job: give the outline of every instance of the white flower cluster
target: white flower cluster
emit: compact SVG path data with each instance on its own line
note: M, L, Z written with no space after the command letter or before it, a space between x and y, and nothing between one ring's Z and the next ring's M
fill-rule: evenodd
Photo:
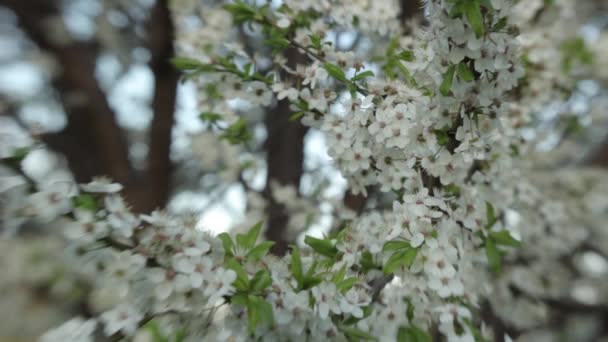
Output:
M517 130L531 114L529 105L525 110L513 104L524 71L509 1L431 0L426 3L428 26L409 37L379 44L385 54L371 63L365 54L339 50L330 37L336 26L359 29L363 34L395 34L397 22L393 1L287 1L280 8L256 7L237 1L212 11L195 29L179 28L184 41L180 49L195 58L175 61L203 89L205 103L202 119L231 145L249 140L245 122L256 114L248 109L272 106L276 99L289 101L297 119L326 134L329 154L354 192L383 195L391 204L361 214L323 239L305 236L306 250L294 247L286 257L267 255L273 242L259 241L262 223L246 231L212 236L196 229L192 217L178 217L158 210L148 215L133 214L119 193L122 186L100 178L78 188L71 182L42 182L25 173L1 178L14 185L1 186L10 210L3 210L2 216L13 219L13 226L33 216L49 221L62 216L65 234L97 290L111 290L111 304L91 320L77 318L43 336L43 341L91 341L96 330L112 337L132 337L150 322L162 322L172 336L185 332L186 340L242 341L246 340L291 341L374 339L390 341L413 336L413 340L431 340L427 331L435 329L449 341L472 341L490 336L490 329L477 317L488 296L494 312L517 327L526 328L547 319L547 308L528 299L561 298L566 291L558 258L581 247L590 237L583 216L603 217L608 203L598 203L597 196L578 196L576 207L531 171L530 163L517 161L523 146ZM321 215L313 202L299 197L296 188L269 184L273 200L283 204L290 217L287 228L299 232ZM288 48L297 51L296 61L248 55L240 46L223 43L235 33L229 15L240 25L267 39L265 44L279 52ZM229 183L237 180L240 170L238 150L222 144L222 154L205 153L199 157L207 169L226 163ZM265 203L250 192L249 218L262 218ZM216 141L206 132L193 141L197 154ZM582 192L590 190L583 181L569 190ZM514 215L524 217L525 229L509 218ZM544 100L531 97L526 99L540 107ZM534 46L523 44L535 61ZM512 288L531 297L516 296ZM592 236L607 238L597 229ZM522 240L527 246L516 251ZM177 17L191 14L176 11Z

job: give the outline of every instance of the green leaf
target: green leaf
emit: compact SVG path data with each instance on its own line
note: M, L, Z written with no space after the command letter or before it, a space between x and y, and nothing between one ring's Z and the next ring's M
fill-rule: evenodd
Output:
M248 331L252 334L259 325L271 325L274 321L272 305L259 296L249 295L248 300L247 306L248 324Z
M409 62L413 61L415 58L414 52L409 50L405 50L403 51L396 56L401 60L403 60Z
M217 236L222 242L226 256L231 257L233 256L234 246L232 239L229 234L224 232L225 233L222 233Z
M332 282L336 283L341 282L344 278L346 274L346 265L345 265L340 268L340 269L334 276L332 279Z
M358 283L359 279L360 278L355 277L351 277L340 281L336 284L336 289L342 293L346 293L349 290L356 284Z
M318 239L311 236L305 236L304 242L309 246L316 252L321 255L331 258L333 258L337 255L338 251L336 247L332 243L332 242L328 240Z
M485 250L489 265L491 270L496 273L500 273L501 263L501 257L500 252L497 247L494 241L489 237L485 242Z
M270 274L269 271L265 270L259 270L254 276L251 280L250 283L251 284L250 288L255 292L259 292L265 289L271 285L272 285L272 279Z
M410 248L411 246L409 242L410 241L402 240L392 240L394 241L389 241L385 243L382 250L385 252L390 251L400 250Z
M297 281L300 286L303 283L304 279L301 258L299 249L296 245L292 247L291 260L290 267L292 274Z
M446 186L444 186L444 192L452 196L456 196L456 197L460 195L461 191L460 187L454 184L450 184Z
M184 57L175 57L171 59L171 62L177 69L186 71L189 70L194 70L199 68L202 64L201 62L195 59Z
M234 283L235 288L240 291L247 291L250 285L249 280L248 274L246 272L240 264L240 263L233 258L231 258L226 262L226 267L235 271L237 275L237 278Z
M360 340L377 341L377 338L368 333L354 327L341 324L337 326L339 331L340 331L349 338L353 340Z
M394 253L391 256L384 266L383 270L385 274L392 274L397 269L403 266L406 267L410 267L414 261L418 251L416 248L410 248L405 250L401 250Z
M412 303L410 299L407 299L407 306L406 315L409 321L411 322L413 319L415 311L415 307Z
M155 342L169 342L169 338L163 335L161 331L160 327L157 321L153 320L149 322L144 326L144 329L149 331L152 336L152 341Z
M507 26L508 22L507 17L503 17L493 26L492 31L499 31L503 29Z
M486 202L486 212L487 224L486 228L491 228L497 221L498 220L496 214L495 209L491 203L487 201Z
M364 251L366 252L363 252L359 263L362 268L362 271L366 273L370 270L375 269L381 269L381 266L377 265L373 259L373 255L368 251Z
M251 139L252 135L247 128L247 121L240 117L237 121L224 130L224 131L220 136L220 138L228 141L229 143L234 145L246 142Z
M279 53L285 49L290 46L289 40L285 39L286 34L285 30L277 28L271 28L268 33L268 37L265 42L268 46L272 47L273 51L272 51L275 55Z
M358 81L363 79L367 77L372 77L376 75L372 72L373 71L368 70L366 71L365 71L356 75L352 78L352 81Z
M490 232L489 237L498 245L502 245L506 246L519 247L521 246L521 242L517 239L513 238L507 230L501 230L503 231L494 232Z
M239 292L235 294L230 298L230 302L232 305L239 306L247 306L248 300L248 296L247 294L242 292Z
M309 289L319 284L324 280L319 277L318 277L309 276L305 277L301 287L301 289Z
M484 26L483 17L481 11L481 3L477 0L470 0L463 3L464 7L463 9L469 24L475 33L478 38L484 35Z
M179 329L175 334L175 338L174 336L173 342L182 342L186 339L187 335L185 330L183 329Z
M311 45L314 49L319 50L322 48L321 37L317 34L316 33L314 34L309 35L311 41Z
M304 111L300 111L296 112L289 117L289 121L295 121L299 119L303 116L304 116L306 112Z
M30 147L20 147L15 149L10 157L5 159L10 159L21 162L21 160L22 162L25 158L29 153L31 149Z
M410 84L415 85L416 83L414 79L411 75L409 71L401 62L401 61L398 61L398 60L394 62L394 64L399 70Z
M583 38L578 37L578 38L571 39L566 41L560 46L562 54L562 68L565 73L568 73L575 62L579 62L580 64L587 65L592 64L594 59L594 55L592 51L588 48Z
M91 211L97 211L97 201L93 195L89 194L81 194L81 195L74 197L72 200L74 207Z
M449 143L450 139L447 130L443 130L435 129L434 132L436 136L438 145L442 146L446 146Z
M460 79L461 79L466 82L469 82L474 80L474 74L464 62L460 62L457 66L457 73Z
M399 46L399 37L395 36L389 43L387 49L387 55L394 55L396 50Z
M442 83L439 89L440 93L444 96L449 96L451 92L451 89L456 66L452 64L447 70L444 74Z
M339 67L333 64L329 63L324 63L324 68L328 73L331 76L337 80L347 83L348 81L345 75L343 70Z
M414 262L418 252L418 249L416 248L412 248L405 251L404 260L405 258L404 264L406 267L410 267L413 263Z
M199 116L200 119L204 122L213 124L222 119L222 115L218 113L210 112L202 112Z
M237 245L245 250L249 250L253 248L262 228L262 222L259 222L253 226L246 234L237 234Z
M276 242L270 241L264 241L250 250L247 254L246 257L253 260L257 260L261 259L267 254L270 249L275 243Z
M243 22L251 21L255 18L256 14L256 9L241 1L236 1L236 2L224 5L224 9L230 13L233 16L235 23L240 24L245 23Z
M409 327L401 327L398 329L397 340L399 342L431 342L432 340L431 336L428 333L414 325L410 325Z

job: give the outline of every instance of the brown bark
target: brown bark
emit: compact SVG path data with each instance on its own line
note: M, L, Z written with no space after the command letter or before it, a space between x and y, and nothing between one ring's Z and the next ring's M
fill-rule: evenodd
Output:
M583 163L590 166L603 167L608 167L608 137L596 147L593 151L586 159Z
M169 8L166 0L158 0L152 10L148 31L148 46L151 52L151 59L149 65L155 77L155 85L152 106L154 114L149 133L149 149L146 172L142 182L131 188L131 197L138 200L133 204L136 210L142 212L147 212L164 205L169 198L171 185L172 162L170 158L172 131L176 99L176 89L179 78L179 74L169 61L174 56L174 28Z
M268 218L266 236L270 240L275 241L272 252L278 255L283 255L287 251L288 243L284 235L289 217L284 205L275 201L272 197L271 190L271 183L276 182L282 185L292 185L298 189L303 172L304 152L304 137L308 129L298 121L290 121L291 112L288 99L280 101L275 109L267 113L265 121L268 136L265 144L268 173L264 195L268 202L267 213ZM296 49L289 49L286 53L291 68L305 58Z

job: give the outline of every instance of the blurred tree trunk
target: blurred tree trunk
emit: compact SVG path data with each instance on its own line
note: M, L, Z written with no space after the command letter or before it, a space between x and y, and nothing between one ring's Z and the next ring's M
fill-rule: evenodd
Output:
M147 38L151 56L150 67L155 77L155 87L152 108L154 113L149 136L150 145L146 169L141 173L133 169L129 159L129 147L124 133L117 123L115 114L109 105L106 95L95 78L95 67L101 48L97 41L56 40L57 33L49 26L50 22L60 20L59 2L47 0L1 0L0 4L12 10L18 18L20 26L34 43L54 57L60 68L52 83L67 115L67 125L62 131L42 136L43 141L52 149L65 155L69 166L78 182L89 182L93 176L106 175L125 185L125 195L135 211L144 212L164 205L168 199L170 187L170 146L177 85L179 73L168 63L174 52L173 47L174 31L171 16L166 0L157 1L151 11Z
M293 121L288 120L292 113L288 99L279 100L277 107L266 114L265 123L268 135L265 144L267 156L267 177L264 195L268 202L267 211L268 218L266 235L268 239L276 242L272 249L273 253L279 255L285 254L289 243L284 234L288 224L289 216L284 204L276 202L272 196L271 184L276 183L284 186L289 185L299 189L300 180L303 173L304 155L304 138L308 129L297 120ZM306 57L301 54L295 49L291 48L286 51L286 55L289 67L294 68L296 64L302 63ZM285 73L282 77L289 77Z

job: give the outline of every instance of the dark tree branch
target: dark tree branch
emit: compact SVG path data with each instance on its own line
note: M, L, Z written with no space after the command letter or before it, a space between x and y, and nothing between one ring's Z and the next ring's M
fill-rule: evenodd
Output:
M408 20L409 20L417 16L421 17L423 13L423 6L420 0L400 0L400 11L399 18L403 26Z

